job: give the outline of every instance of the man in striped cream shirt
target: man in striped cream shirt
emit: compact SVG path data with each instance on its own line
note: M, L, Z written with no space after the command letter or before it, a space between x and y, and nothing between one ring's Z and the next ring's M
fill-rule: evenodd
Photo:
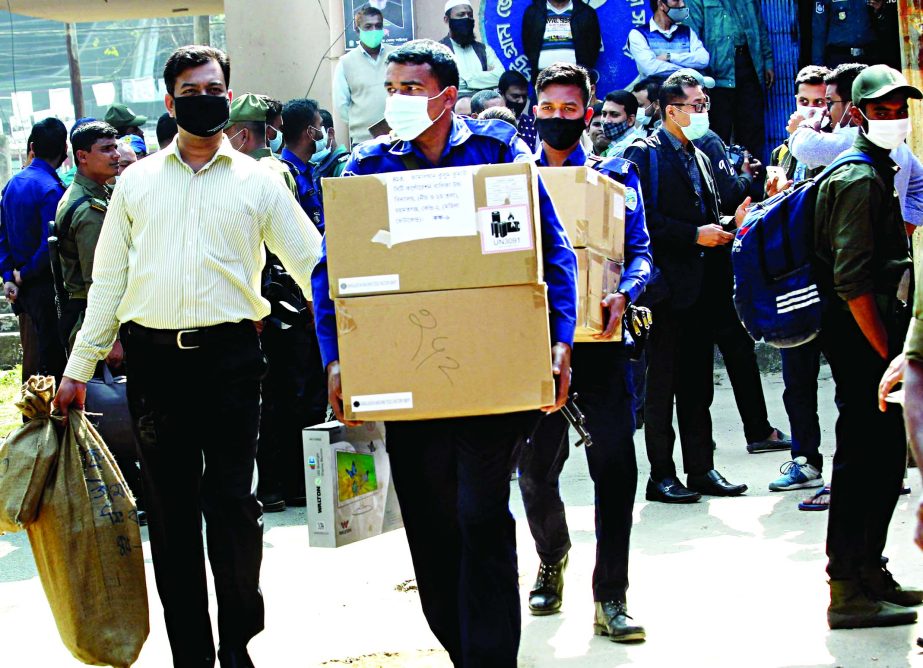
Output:
M155 573L175 666L214 666L215 652L210 621L201 528L203 512L219 610L219 660L222 666L252 666L245 645L263 628L264 610L258 579L262 554L262 509L256 497L256 456L260 413L260 381L267 368L254 324L269 314L269 305L260 295L260 276L265 260L263 244L278 255L300 286L309 293L310 274L320 254L321 238L279 176L233 149L221 131L229 120L229 60L223 52L209 47L189 46L174 51L165 66L166 106L180 128L176 141L125 171L116 187L99 241L85 322L70 357L55 403L61 412L84 406L87 379L111 347L120 328L129 372L129 402L140 446Z

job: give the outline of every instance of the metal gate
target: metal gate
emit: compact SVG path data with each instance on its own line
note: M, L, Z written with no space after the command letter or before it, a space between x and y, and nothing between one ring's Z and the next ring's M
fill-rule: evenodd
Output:
M765 154L767 158L770 151L784 141L788 136L786 129L789 117L794 111L794 82L799 66L800 43L798 13L798 0L762 0L762 13L768 29L774 60L775 83L766 95L766 107L765 118L767 147Z

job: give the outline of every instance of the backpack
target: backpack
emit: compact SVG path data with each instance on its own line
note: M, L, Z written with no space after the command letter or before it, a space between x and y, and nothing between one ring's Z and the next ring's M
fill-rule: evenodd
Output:
M813 265L814 251L814 215L818 189L821 183L838 168L847 164L872 164L871 158L864 153L849 151L841 155L818 175L751 207L733 243L734 301L739 318L752 338L779 348L796 347L812 340L820 333L823 302L817 283Z

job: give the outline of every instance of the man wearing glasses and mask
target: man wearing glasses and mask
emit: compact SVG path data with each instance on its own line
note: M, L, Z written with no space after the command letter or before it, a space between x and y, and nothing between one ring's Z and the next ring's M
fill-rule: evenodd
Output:
M655 326L651 333L645 409L645 438L652 469L646 492L646 499L667 503L693 503L703 495L737 496L747 491L747 485L730 483L715 469L710 408L714 393L713 358L716 326L724 321L722 309L733 309L731 268L729 250L736 226L742 221L749 198L737 209L736 217L722 216L714 173L709 158L692 144L709 130L709 101L698 81L693 76L676 72L665 81L659 94L664 126L647 140L639 141L625 151L624 158L638 165L655 262L668 295L653 306ZM683 485L678 478L673 458L675 436L672 426L674 396L687 484Z

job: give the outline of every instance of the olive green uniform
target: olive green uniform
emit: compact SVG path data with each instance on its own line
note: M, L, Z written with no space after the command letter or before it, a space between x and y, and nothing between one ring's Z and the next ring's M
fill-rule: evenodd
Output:
M68 302L61 320L62 338L66 339L69 350L82 323L88 292L92 283L92 274L95 251L102 228L111 193L108 188L93 181L78 172L57 207L55 226L59 233L59 253L62 277L68 296ZM60 233L65 216L77 201L89 196L73 210L69 227L62 239Z

